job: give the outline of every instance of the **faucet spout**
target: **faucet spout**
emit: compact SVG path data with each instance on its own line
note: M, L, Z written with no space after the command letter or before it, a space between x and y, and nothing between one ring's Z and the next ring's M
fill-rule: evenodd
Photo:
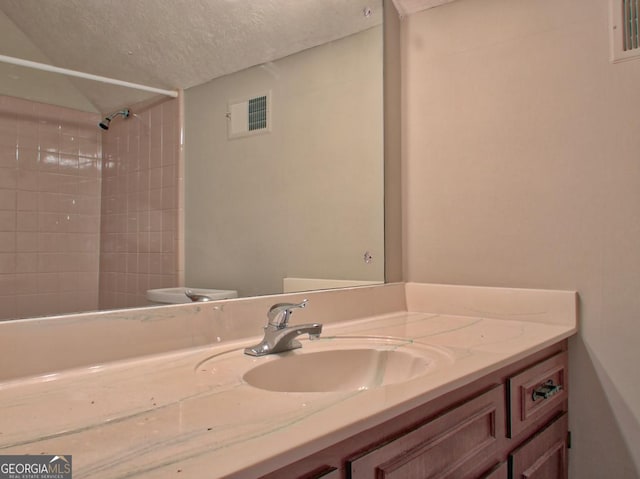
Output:
M303 345L296 339L299 335L308 334L310 339L317 339L321 333L322 329L322 324L318 323L313 323L289 326L288 321L291 314L291 310L295 308L304 308L307 303L306 300L299 304L280 303L271 307L268 316L269 320L264 329L264 337L261 342L251 347L245 349L245 354L253 356L260 356L288 351L299 348ZM280 321L276 320L281 316Z

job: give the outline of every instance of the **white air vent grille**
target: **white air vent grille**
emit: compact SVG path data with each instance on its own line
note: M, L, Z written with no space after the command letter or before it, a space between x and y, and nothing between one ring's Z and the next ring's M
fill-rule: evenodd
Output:
M640 0L610 0L611 34L611 51L612 61L617 62L638 58L640 58Z
M249 131L264 129L267 127L267 97L265 96L250 99L248 103L248 123Z
M227 114L228 122L228 138L230 139L270 132L271 104L271 95L268 93L261 95L252 97L247 99L230 101L228 104L228 110Z
M627 51L639 48L639 36L638 11L640 0L622 0L623 8L623 27L624 47L624 51Z

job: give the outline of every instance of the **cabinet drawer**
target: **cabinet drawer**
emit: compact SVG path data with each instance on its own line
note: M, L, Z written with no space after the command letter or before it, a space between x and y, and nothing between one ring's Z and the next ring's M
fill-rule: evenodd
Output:
M511 454L509 458L511 469L511 478L516 479L566 479L568 475L567 452L567 443L568 425L567 414L566 412L541 431Z
M478 478L500 460L500 448L505 426L504 403L504 387L499 386L461 405L396 439L347 462L353 479L377 479Z
M515 437L521 432L534 424L540 425L548 421L559 411L563 410L568 396L567 385L567 372L568 356L566 351L552 357L508 379L509 395L509 405L508 437Z

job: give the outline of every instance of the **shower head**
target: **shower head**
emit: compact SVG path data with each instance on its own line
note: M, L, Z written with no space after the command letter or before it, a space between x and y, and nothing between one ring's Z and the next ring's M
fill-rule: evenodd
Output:
M124 118L128 118L131 114L130 110L126 107L125 109L115 112L109 115L102 120L98 125L101 129L105 130L109 130L110 123L114 118L120 115Z

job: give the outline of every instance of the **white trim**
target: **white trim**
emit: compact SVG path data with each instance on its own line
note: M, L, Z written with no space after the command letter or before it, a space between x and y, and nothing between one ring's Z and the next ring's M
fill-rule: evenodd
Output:
M141 90L164 95L175 98L178 98L178 92L174 90L166 90L135 83L110 78L58 67L51 65L12 57L3 55L0 55L0 62L7 63L29 68L61 74L121 86L133 89Z

